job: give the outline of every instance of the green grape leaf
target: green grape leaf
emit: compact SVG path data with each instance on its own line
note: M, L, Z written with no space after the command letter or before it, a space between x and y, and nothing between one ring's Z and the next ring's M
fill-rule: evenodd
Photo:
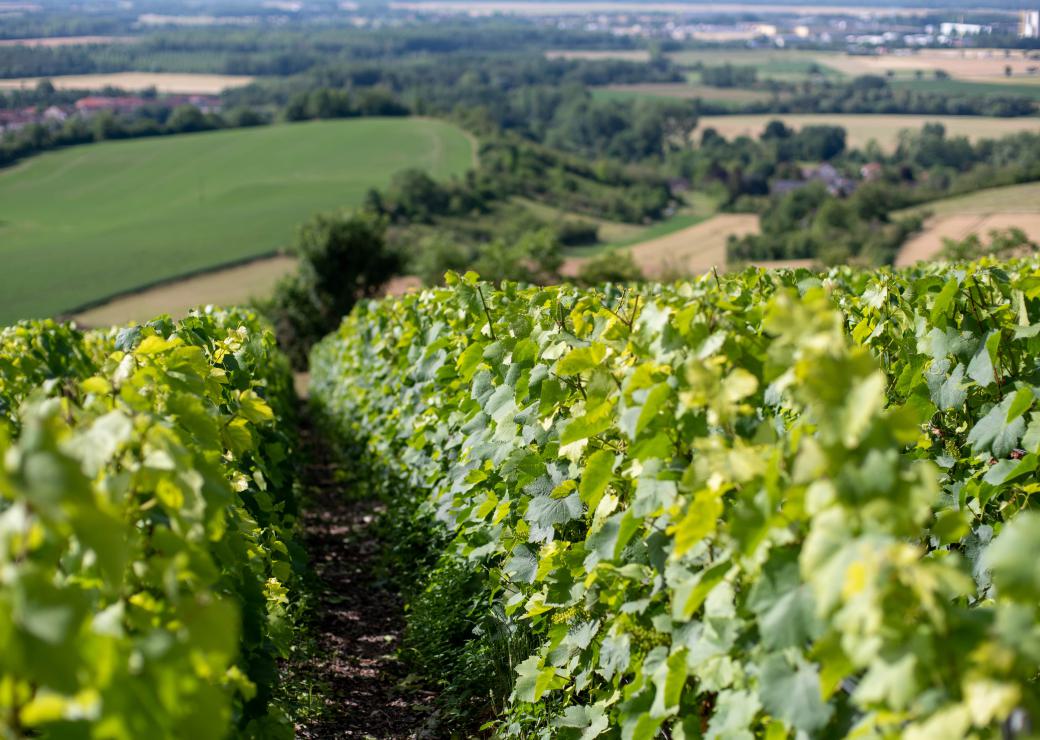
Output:
M1005 525L997 537L991 542L982 555L982 567L988 570L999 595L1034 603L1040 598L1040 570L1037 566L1040 561L1040 513L1026 510Z
M563 524L581 516L584 508L579 494L572 494L561 498L554 498L550 496L536 496L530 499L524 518L534 526L545 528L558 524Z
M801 661L793 667L782 654L772 654L763 661L759 682L759 697L766 711L798 730L812 735L826 726L833 712L833 708L823 702L818 671L815 666Z
M612 476L615 459L615 453L605 448L592 453L586 461L579 488L580 498L591 511L595 510Z
M1010 422L1007 421L1015 396L1007 396L1000 404L996 405L972 427L967 439L975 454L989 454L998 459L1006 457L1017 445L1025 430L1025 420L1020 416Z
M546 692L562 685L562 679L556 676L556 669L552 666L543 666L541 657L536 654L521 662L516 669L517 677L513 692L513 698L518 701L534 703L539 701Z

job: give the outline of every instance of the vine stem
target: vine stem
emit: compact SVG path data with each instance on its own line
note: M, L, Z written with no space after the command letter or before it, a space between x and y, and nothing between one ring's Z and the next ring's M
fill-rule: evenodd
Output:
M493 341L498 341L494 330L492 318L481 288L478 284L477 289L486 317L487 317L490 336Z

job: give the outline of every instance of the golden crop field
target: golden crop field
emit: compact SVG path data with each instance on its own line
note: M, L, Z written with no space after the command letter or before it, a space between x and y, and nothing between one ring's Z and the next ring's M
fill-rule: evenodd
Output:
M850 147L861 147L874 138L882 148L895 149L901 131L920 129L925 123L936 122L945 125L948 136L966 136L971 139L996 138L1023 131L1040 131L1040 118L1025 117L1017 118L1006 118L971 116L874 115L866 114L757 114L729 116L705 116L700 118L698 128L694 135L698 138L704 129L712 127L728 139L743 135L755 137L759 135L769 121L777 119L796 129L809 125L835 125L845 127L847 134L847 142Z
M4 39L0 40L0 46L50 47L97 45L103 45L133 43L137 41L137 37L129 36L85 35L81 36L64 36Z
M950 198L892 214L898 216L916 212L932 213L923 230L904 245L896 260L896 265L909 265L921 260L933 259L942 249L944 238L960 240L973 233L985 238L994 229L1021 228L1033 241L1040 241L1040 182L982 190L967 195Z
M922 71L931 72L942 70L954 78L971 81L1022 83L1027 80L1040 81L1040 59L1036 58L1036 53L1017 50L973 49L928 49L906 54L893 54L872 56L827 55L826 64L848 75L883 74L889 71L897 73ZM1011 70L1011 76L1005 74L1009 66Z
M58 89L84 90L111 87L131 91L140 91L154 87L159 93L184 94L217 94L226 89L248 85L254 78L250 76L238 75L167 73L124 72L119 73L56 76L45 78L39 77L0 79L0 89L31 89L46 78Z

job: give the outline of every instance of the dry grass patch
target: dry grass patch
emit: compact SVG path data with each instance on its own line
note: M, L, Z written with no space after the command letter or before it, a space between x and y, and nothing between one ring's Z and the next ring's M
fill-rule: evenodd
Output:
M924 212L930 214L923 230L905 243L896 259L896 265L910 265L920 260L933 259L942 251L944 238L960 240L974 233L986 238L993 229L1021 228L1033 241L1040 241L1040 181L1016 185L987 189L926 204L894 213L895 218Z
M119 297L74 315L76 321L85 326L108 326L124 324L131 321L142 322L161 314L169 314L175 318L185 316L191 308L205 304L232 305L247 303L250 299L268 296L279 280L296 270L296 259L288 256L276 256L202 274Z
M728 237L759 233L758 216L751 214L719 214L707 220L683 230L630 247L633 258L645 275L652 278L703 273L714 268L724 268L726 264L726 246Z
M944 246L944 239L961 240L974 233L986 239L991 231L1008 229L1013 227L1021 229L1032 241L1040 241L1040 213L1008 212L986 214L956 214L933 217L927 221L923 231L909 240L901 249L895 261L896 266L911 265L919 261L933 259L940 254Z
M948 198L897 212L892 215L901 216L926 212L935 216L941 216L957 214L966 214L987 215L998 212L1019 213L1040 213L1040 181L1016 185L985 189L964 195Z
M714 268L725 269L727 239L730 235L741 236L759 232L758 216L751 214L719 214L690 227L628 247L634 260L645 276L651 279L664 279L705 273ZM561 270L562 275L573 277L578 275L584 262L590 258L574 257L566 260Z

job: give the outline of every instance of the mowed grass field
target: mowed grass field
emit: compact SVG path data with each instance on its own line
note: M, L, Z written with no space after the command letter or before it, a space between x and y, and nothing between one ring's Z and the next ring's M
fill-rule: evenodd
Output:
M762 90L735 88L719 88L693 83L643 83L641 84L619 84L593 88L592 93L594 98L601 100L619 100L623 101L642 98L653 98L690 99L699 98L707 101L725 103L729 102L740 103L767 101L774 97L768 91Z
M796 129L809 125L836 125L846 129L849 147L861 147L874 138L882 148L891 150L897 146L900 132L907 129L919 130L925 123L936 122L944 124L948 136L966 136L971 139L996 138L1023 131L1040 132L1040 117L1003 118L975 116L944 116L849 114L763 114L759 115L701 116L695 135L698 139L703 129L711 127L727 138L744 135L757 137L771 119L779 119Z
M936 216L942 216L963 214L986 215L998 212L1040 214L1040 182L1031 182L1021 184L984 189L963 195L948 198L892 213L896 217L926 212Z
M0 174L0 323L61 313L127 291L259 255L270 254L290 243L295 227L316 211L357 206L369 188L385 186L395 172L408 167L424 168L440 179L461 174L473 164L472 140L458 127L441 121L414 118L370 119L313 122L88 145L40 155Z

